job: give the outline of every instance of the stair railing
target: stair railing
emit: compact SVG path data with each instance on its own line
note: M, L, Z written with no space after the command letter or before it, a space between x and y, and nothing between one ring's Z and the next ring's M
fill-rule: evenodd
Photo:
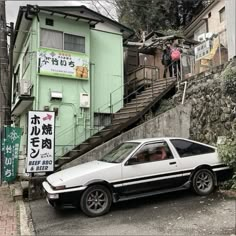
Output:
M109 114L110 112L111 118L111 122L112 120L114 111L116 110L115 107L117 104L122 103L127 100L127 102L132 98L136 97L140 91L146 87L151 85L152 89L152 98L154 95L154 81L158 79L159 75L160 72L158 67L145 65L146 66L141 66L133 71L129 73L129 75L134 74L134 79L128 81L117 88L110 93L109 98L109 102L106 103L97 109L99 114L103 112L101 111L105 111L105 113ZM123 94L125 90L125 87L134 84L134 91L133 91L126 96L123 95L123 98L118 100L114 98L114 95L118 90ZM149 79L147 75L147 69L151 69L151 78ZM141 79L137 77L141 74L138 74L140 70L143 70L143 74L142 79ZM137 110L137 101L136 99L136 112ZM143 84L139 85L139 82ZM140 81L137 80L140 79ZM109 113L106 112L109 111Z

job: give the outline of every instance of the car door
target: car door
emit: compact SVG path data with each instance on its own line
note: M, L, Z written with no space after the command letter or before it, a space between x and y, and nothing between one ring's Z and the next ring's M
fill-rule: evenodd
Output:
M142 192L157 190L168 188L178 187L181 183L182 172L177 160L171 151L168 145L164 140L160 142L155 142L147 143L143 145L127 160L123 163L122 170L122 188L124 194L132 194Z

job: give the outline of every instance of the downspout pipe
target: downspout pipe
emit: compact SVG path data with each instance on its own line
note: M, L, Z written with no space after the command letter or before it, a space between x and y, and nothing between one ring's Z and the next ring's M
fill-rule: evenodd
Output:
M181 105L182 104L183 106L185 99L187 86L187 81L184 82L180 84L182 85L183 83L184 85L184 89L182 99Z

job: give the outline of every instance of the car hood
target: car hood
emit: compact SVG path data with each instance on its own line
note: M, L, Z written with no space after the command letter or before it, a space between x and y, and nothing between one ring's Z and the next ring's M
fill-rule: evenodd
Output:
M110 180L109 177L109 173L113 175L114 180L119 179L121 176L121 164L114 163L110 163L99 161L93 161L82 164L66 169L62 170L51 175L47 177L47 181L53 186L55 186L66 185L67 189L69 187L75 187L83 185L85 185L90 181L95 179Z

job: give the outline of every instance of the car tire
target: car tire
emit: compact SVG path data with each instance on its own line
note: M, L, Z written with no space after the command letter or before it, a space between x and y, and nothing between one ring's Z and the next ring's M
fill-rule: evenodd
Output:
M201 169L197 171L196 172L193 177L192 182L192 187L195 193L202 196L209 195L214 189L215 185L214 176L212 172L210 170L206 169Z
M80 201L80 207L83 212L88 216L91 217L95 217L103 215L107 213L110 209L112 202L112 198L111 193L108 188L102 185L94 185L87 188L82 195Z

